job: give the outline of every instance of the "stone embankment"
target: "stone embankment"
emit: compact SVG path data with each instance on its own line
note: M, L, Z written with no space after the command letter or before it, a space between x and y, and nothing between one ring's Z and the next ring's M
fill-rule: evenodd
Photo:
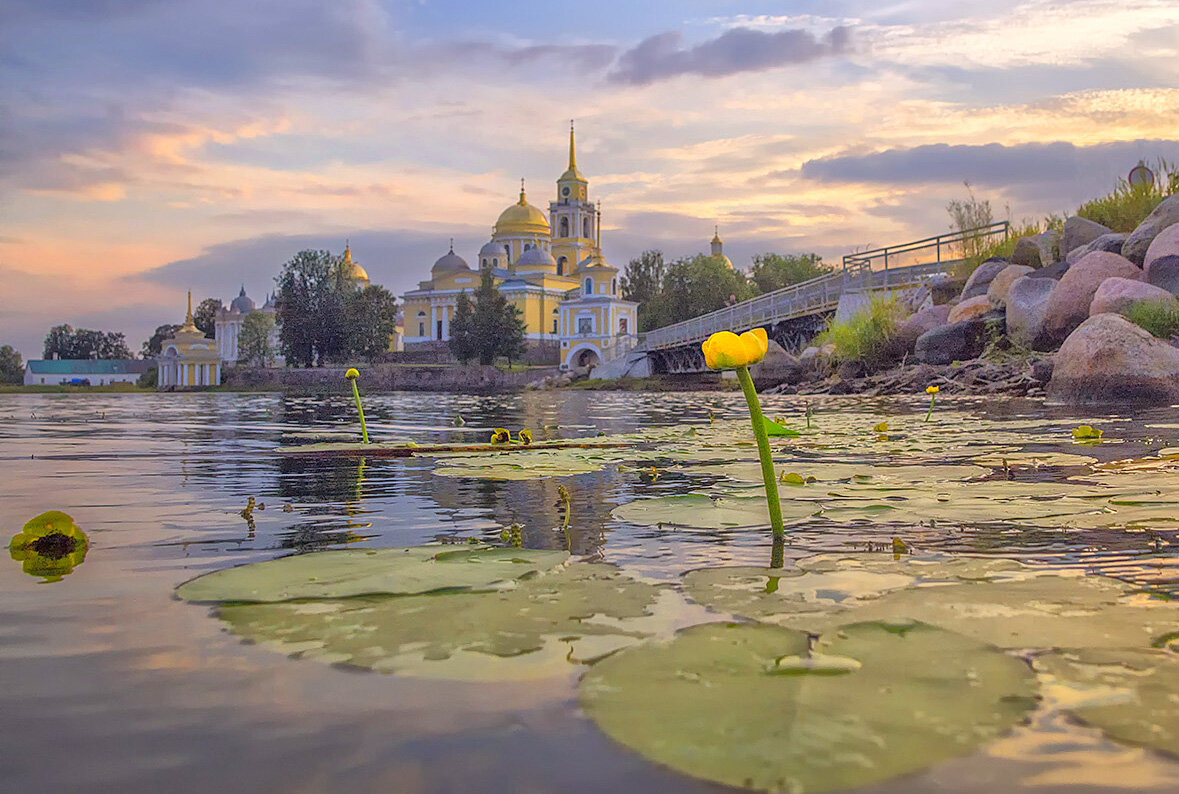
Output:
M506 372L494 366L470 365L401 365L377 364L363 368L361 385L368 392L414 391L481 394L516 391L540 384L552 385L563 382L568 377L555 368L533 368ZM342 392L345 388L344 367L315 368L227 369L224 373L224 386L229 389L305 392Z

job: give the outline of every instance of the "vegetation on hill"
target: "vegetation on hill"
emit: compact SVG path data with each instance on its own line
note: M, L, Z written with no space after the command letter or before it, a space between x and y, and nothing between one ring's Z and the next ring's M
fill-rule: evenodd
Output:
M1168 301L1135 301L1123 313L1129 320L1158 338L1169 339L1179 334L1179 307Z
M1076 214L1110 228L1113 232L1128 233L1134 230L1164 198L1179 191L1179 166L1169 163L1160 157L1150 166L1155 175L1154 185L1131 184L1124 178L1119 178L1113 191L1106 195L1086 202L1079 207Z
M907 312L894 298L876 295L871 298L868 304L845 321L828 320L827 328L816 337L812 343L819 347L829 344L834 346L832 358L837 362L852 361L862 362L871 369L889 364L892 353L892 341Z

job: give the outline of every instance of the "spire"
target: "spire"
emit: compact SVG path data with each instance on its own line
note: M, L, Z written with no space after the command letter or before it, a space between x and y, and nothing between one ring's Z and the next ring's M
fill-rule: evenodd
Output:
M710 242L711 248L711 256L718 257L724 256L723 251L723 242L719 236L719 227L714 225L714 236Z
M352 261L350 251L350 243L348 239L346 239L346 245L343 257L345 263L349 265Z
M599 255L601 255L602 223L601 222L602 215L601 214L601 201L598 199L597 206L597 243L596 243Z
M452 236L449 240L449 252L453 254L453 249L454 241Z
M186 324L194 324L192 308L191 289L187 293L187 307Z
M569 159L568 168L571 171L576 171L577 168L576 163L575 149L574 130L574 120L570 119Z
M239 293L239 297L244 297L246 296L246 292L244 288L244 282L241 286Z

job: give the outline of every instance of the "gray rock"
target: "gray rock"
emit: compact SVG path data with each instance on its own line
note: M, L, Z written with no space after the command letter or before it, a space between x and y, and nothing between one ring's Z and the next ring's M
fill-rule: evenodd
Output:
M1118 277L1104 279L1095 293L1089 309L1090 316L1105 313L1123 313L1131 304L1141 301L1163 301L1172 303L1179 307L1179 302L1169 291L1137 280Z
M987 295L985 294L961 301L951 309L947 318L947 324L953 324L980 317L993 311L993 307Z
M1021 238L1017 241L1011 257L1011 263L1034 268L1038 268L1042 266L1040 251L1040 247L1032 236L1027 236Z
M987 322L982 317L958 323L940 326L923 333L917 340L915 346L915 356L919 362L942 365L974 358L981 354L985 346Z
M1174 224L1157 235L1148 248L1144 260L1144 270L1148 273L1154 261L1169 256L1179 256L1179 224Z
M1005 259L993 258L985 261L976 268L967 281L960 296L961 300L967 300L971 298L986 294L990 284L995 276L1011 263Z
M1027 277L1049 279L1059 281L1072 265L1070 263L1062 261L1049 266L1038 269L1027 275Z
M1032 378L1041 384L1045 384L1049 382L1053 372L1054 366L1053 357L1043 358L1032 362L1031 371Z
M798 381L805 367L800 359L792 355L773 340L769 340L767 352L764 358L758 363L750 367L750 373L755 384L759 388L774 386L781 383Z
M804 349L799 356L800 361L808 362L820 357L820 349L817 347L812 345Z
M1163 200L1124 241L1121 252L1122 256L1139 266L1143 265L1150 245L1157 236L1167 228L1179 222L1179 194L1175 194Z
M1061 259L1061 232L1055 229L1049 229L1039 234L1035 235L1031 238L1039 248L1041 266L1046 267L1056 263Z
M1096 251L1103 251L1120 254L1125 240L1128 235L1120 233L1111 233L1102 235L1088 243L1069 250L1065 258L1065 262L1072 263L1077 261L1087 254Z
M1079 247L1090 243L1102 235L1111 234L1112 230L1103 225L1079 216L1071 216L1065 220L1061 234L1059 248L1062 253L1068 253Z
M1131 263L1118 255L1105 252L1092 252L1071 266L1062 278L1050 296L1044 317L1043 340L1045 344L1061 342L1076 328L1089 317L1089 307L1098 288L1105 279L1115 277L1138 279L1142 272Z
M1047 389L1049 401L1075 404L1112 404L1143 403L1169 405L1179 401L1179 349L1159 340L1118 314L1102 313L1089 318L1070 334L1055 357L1052 376Z
M1033 272L1033 268L1026 266L1013 264L1008 266L993 279L988 289L987 297L992 306L1000 309L1005 305L1008 292L1012 283L1017 279Z
M934 305L940 305L945 304L957 298L960 292L959 282L948 276L940 276L929 281L928 286L930 290L931 300Z
M898 328L894 338L899 346L903 348L905 352L913 352L917 339L924 333L934 328L947 324L947 322L951 307L943 304L930 307L919 311L904 320Z
M1152 261L1150 269L1146 274L1148 283L1179 297L1179 255L1170 255L1157 258Z
M1009 288L1006 304L1006 320L1007 334L1011 340L1027 347L1035 346L1042 335L1044 319L1050 295L1059 282L1051 278L1038 278L1030 276L1024 276L1014 281Z

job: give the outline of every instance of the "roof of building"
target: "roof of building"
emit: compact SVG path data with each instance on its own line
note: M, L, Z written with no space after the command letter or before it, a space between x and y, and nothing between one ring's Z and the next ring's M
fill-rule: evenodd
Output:
M556 267L556 261L549 252L539 245L535 245L522 253L516 263L518 269L524 267L535 266Z
M141 374L154 367L154 362L146 360L77 360L56 359L52 360L27 360L28 370L37 374L78 374L83 375L124 374Z
M495 234L500 235L514 235L529 236L541 234L546 236L551 234L548 218L541 210L527 202L526 195L522 185L518 202L505 209L500 215L495 225Z
M460 256L454 253L452 240L449 252L437 260L432 267L432 273L463 271L470 269L466 261Z
M343 257L342 268L347 277L361 286L366 286L371 282L366 270L351 258L350 247L347 243Z
M242 286L239 295L231 301L230 306L231 311L235 311L242 314L246 314L255 310L256 306L255 302L247 296L243 284Z

